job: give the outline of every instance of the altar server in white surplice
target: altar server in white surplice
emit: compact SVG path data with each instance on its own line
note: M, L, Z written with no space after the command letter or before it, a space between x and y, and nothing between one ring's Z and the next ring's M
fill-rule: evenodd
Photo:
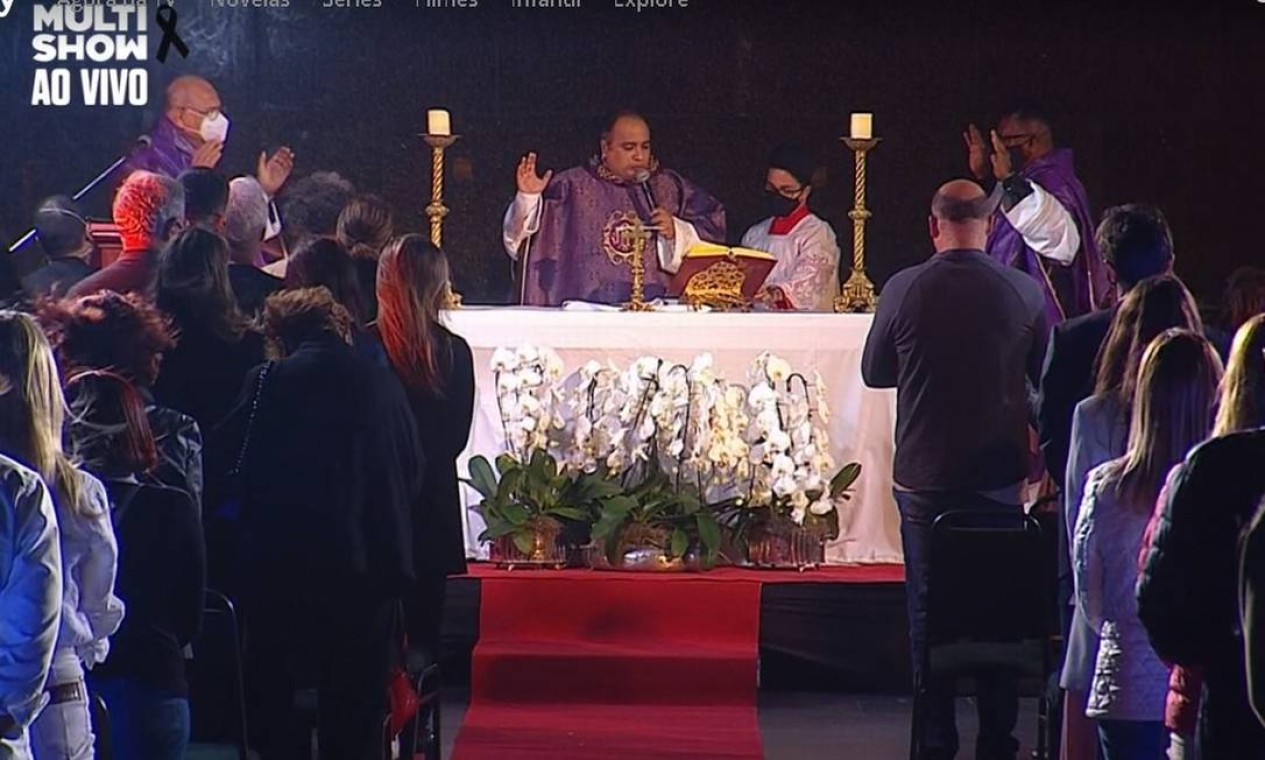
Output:
M778 260L757 297L774 310L832 311L834 298L838 292L839 249L834 231L829 224L809 210L808 200L812 190L814 162L810 153L800 146L788 144L777 147L771 154L766 177L765 191L771 216L749 228L742 239L742 247L770 252Z

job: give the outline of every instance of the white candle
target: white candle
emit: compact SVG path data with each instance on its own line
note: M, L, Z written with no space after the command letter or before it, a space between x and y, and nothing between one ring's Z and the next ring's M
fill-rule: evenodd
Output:
M873 113L851 113L850 137L854 139L872 139L873 129Z
M451 128L450 115L448 111L440 109L432 109L427 111L427 133L436 136L451 136Z

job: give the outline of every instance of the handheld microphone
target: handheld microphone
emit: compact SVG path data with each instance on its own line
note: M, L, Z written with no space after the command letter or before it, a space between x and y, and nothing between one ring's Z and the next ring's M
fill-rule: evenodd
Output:
M645 199L649 205L651 211L659 207L654 195L653 190L649 182L651 174L648 170L642 169L637 172L635 179L642 191Z

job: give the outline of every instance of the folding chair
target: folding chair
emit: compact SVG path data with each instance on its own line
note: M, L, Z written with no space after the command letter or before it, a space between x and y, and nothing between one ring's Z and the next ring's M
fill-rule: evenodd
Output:
M240 760L248 760L248 740L243 666L239 619L233 602L221 592L209 589L205 593L202 633L193 647L194 655L187 668L190 691L191 739L187 758L230 758L235 756Z
M406 660L407 671L412 678L420 701L418 711L410 725L405 728L400 737L400 757L409 760L413 760L418 752L422 752L426 760L440 760L442 755L441 725L442 685L442 674L438 659L429 653L410 648Z
M1001 672L1019 678L1038 679L1043 688L1050 671L1050 567L1040 525L1034 518L1018 511L964 510L944 513L933 522L927 595L926 644L921 668L915 678L910 750L913 760L920 756L927 684L931 675L957 677L973 674ZM1045 735L1038 733L1038 754L1044 757Z

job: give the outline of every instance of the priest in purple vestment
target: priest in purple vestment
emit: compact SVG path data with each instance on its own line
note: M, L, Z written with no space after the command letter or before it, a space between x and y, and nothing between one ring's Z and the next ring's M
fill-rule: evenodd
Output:
M634 252L632 232L642 225L656 229L642 251L645 264L645 298L663 297L688 248L701 240L725 242L725 209L714 197L673 171L661 168L652 155L649 124L637 113L621 112L610 121L599 142L600 153L587 164L558 173L537 174L535 153L528 154L519 164L516 180L517 195L505 214L503 243L510 256L519 261L520 303L553 306L572 300L613 304L630 300L632 276L628 262Z
M1094 225L1085 189L1074 173L1072 150L1055 147L1048 119L1033 110L1018 110L1005 115L991 134L992 154L988 154L982 134L971 124L965 134L970 166L977 179L984 181L990 169L998 184L994 192L1000 195L1000 203L986 249L988 254L1005 265L1021 269L1036 279L1046 295L1048 321L1053 325L1111 304L1115 296L1094 239Z
M229 133L230 121L224 114L219 94L210 82L200 77L189 75L175 78L166 89L164 114L150 131L148 145L133 155L116 177L120 183L134 171L143 170L175 179L192 167L214 169L219 162ZM293 154L288 147L282 147L271 156L261 153L257 165L257 176L268 197L272 198L287 180L293 168Z

